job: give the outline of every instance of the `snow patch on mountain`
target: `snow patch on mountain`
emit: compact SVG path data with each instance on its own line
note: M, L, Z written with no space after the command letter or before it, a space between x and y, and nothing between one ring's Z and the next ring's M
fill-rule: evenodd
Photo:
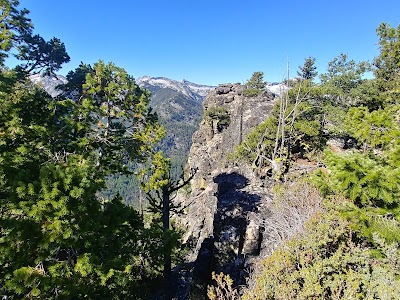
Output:
M179 81L163 77L156 77L144 76L136 79L136 82L140 87L147 88L153 87L166 88L179 92L190 98L199 102L202 102L205 96L211 91L215 89L215 86L202 85L191 82L184 79ZM62 92L56 88L57 86L68 83L66 76L58 75L43 76L39 74L35 74L30 76L31 81L37 84L53 97L57 96ZM271 92L279 96L281 96L287 89L287 85L280 83L267 83L266 88Z
M144 76L136 79L136 83L141 87L148 88L149 86L153 86L161 88L168 88L175 91L179 92L197 101L202 102L203 98L212 90L216 87L212 86L196 84L191 82L183 79L179 81L170 79L163 77L156 77Z
M54 97L58 96L61 92L61 91L57 89L57 86L64 84L68 82L66 78L65 77L61 75L57 75L43 76L40 74L36 74L29 77L32 82L42 87L47 93L53 97Z

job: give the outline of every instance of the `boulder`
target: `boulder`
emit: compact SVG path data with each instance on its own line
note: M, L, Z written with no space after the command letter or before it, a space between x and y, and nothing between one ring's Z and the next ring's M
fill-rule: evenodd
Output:
M219 95L224 94L225 94L229 93L232 89L233 85L231 84L222 84L224 85L220 85L215 89L215 93Z

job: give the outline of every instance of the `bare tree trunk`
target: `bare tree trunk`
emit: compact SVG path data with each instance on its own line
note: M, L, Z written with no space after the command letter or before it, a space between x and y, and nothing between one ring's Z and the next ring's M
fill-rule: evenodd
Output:
M280 100L279 107L278 123L275 134L274 148L268 159L264 153L265 149L263 143L267 132L267 128L264 132L259 141L256 149L257 153L255 160L253 162L253 168L256 168L262 165L264 159L268 161L271 165L273 173L279 178L283 173L288 172L290 160L289 160L292 149L294 136L294 126L296 119L299 115L298 108L300 104L307 96L310 92L311 88L303 95L301 95L302 86L302 82L300 82L297 93L294 105L290 112L288 112L289 104L289 68L288 70L287 87L286 91Z

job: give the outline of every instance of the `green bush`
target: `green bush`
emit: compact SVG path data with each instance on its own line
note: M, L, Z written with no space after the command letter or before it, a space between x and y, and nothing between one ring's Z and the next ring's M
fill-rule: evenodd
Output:
M217 127L218 131L222 131L225 128L229 126L230 122L230 117L229 113L226 108L222 107L209 107L205 112L205 118L208 122L212 123L212 120L217 120Z
M325 151L325 158L326 164L331 173L328 177L328 184L331 190L336 194L340 194L353 201L359 207L374 206L390 208L391 207L397 207L399 204L400 190L400 170L397 165L390 165L387 161L383 161L371 153L365 154L354 151L343 154L335 154L330 151Z
M262 262L263 271L255 276L254 286L244 293L243 299L379 299L396 299L400 293L400 251L397 243L387 244L384 240L375 234L373 238L379 252L377 256L369 246L352 231L349 223L338 216L334 211L328 214L316 217L309 225L304 235L293 240L277 250L269 257Z
M243 91L244 96L249 97L255 97L263 93L263 90L261 90L254 88L248 88Z

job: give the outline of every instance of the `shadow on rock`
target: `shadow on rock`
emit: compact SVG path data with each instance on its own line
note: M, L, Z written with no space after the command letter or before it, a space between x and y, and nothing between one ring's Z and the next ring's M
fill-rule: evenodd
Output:
M237 173L224 173L217 176L213 181L218 184L217 200L218 198L217 211L214 217L214 257L216 262L215 267L215 272L223 272L230 275L236 285L244 284L246 275L244 268L245 257L243 252L243 248L246 237L246 231L248 224L248 213L257 211L257 206L261 199L258 195L249 193L243 190L249 183L247 178Z
M245 255L243 248L246 237L246 231L248 224L248 213L257 211L257 206L261 199L258 195L249 193L244 190L249 183L249 180L241 174L235 172L233 173L223 173L214 178L214 182L219 186L216 193L217 201L217 209L214 215L213 237L208 238L203 241L198 257L194 264L193 275L193 283L198 294L205 293L207 285L211 283L211 274L214 270L217 273L222 272L230 275L236 285L244 284L247 274L244 269ZM259 241L255 241L257 248L259 245Z

